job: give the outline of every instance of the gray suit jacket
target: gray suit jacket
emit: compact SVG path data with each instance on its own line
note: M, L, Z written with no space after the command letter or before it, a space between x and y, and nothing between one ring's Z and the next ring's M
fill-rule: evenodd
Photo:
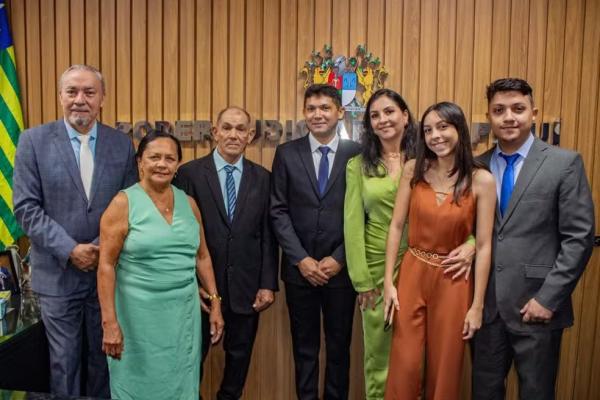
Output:
M32 290L47 295L68 295L96 284L96 274L79 270L70 263L69 256L74 247L80 243L98 242L100 217L113 197L122 189L134 183L137 179L134 151L131 141L126 135L98 122L95 152L95 164L89 204L84 191L77 162L63 120L59 120L24 131L20 136L16 154L13 183L14 214L31 242Z
M502 218L497 208L494 231L492 266L484 309L484 323L490 322L499 314L510 330L517 332L529 332L546 329L560 329L573 325L573 314L571 295L591 255L594 237L594 209L590 190L580 154L549 145L536 138L518 176L506 213ZM523 324L519 311L530 298L535 298L540 304L555 312L550 324ZM494 148L479 157L489 167Z

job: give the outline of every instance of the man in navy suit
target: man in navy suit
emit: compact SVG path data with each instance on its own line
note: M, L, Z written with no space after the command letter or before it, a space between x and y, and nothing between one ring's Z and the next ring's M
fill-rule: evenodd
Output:
M241 397L251 359L252 350L258 326L259 313L274 302L274 293L278 288L277 260L278 250L271 228L269 213L270 173L265 169L243 157L246 146L252 141L255 132L251 125L251 117L245 110L237 107L228 107L220 112L212 132L216 147L212 153L202 158L187 163L179 168L174 184L196 200L203 217L203 228L213 264L218 291L222 297L222 309L225 322L224 348L225 352L225 368L222 382L216 398L220 400L237 399ZM203 322L203 362L210 343L209 324ZM201 293L204 299L208 298L206 293ZM205 322L207 313L203 313Z
M96 288L96 269L98 258L99 220L106 207L118 191L134 183L137 178L133 145L127 136L96 121L105 96L105 85L101 73L95 68L85 65L72 65L62 75L59 82L59 97L65 118L26 130L21 134L16 152L13 184L14 214L31 241L32 288L39 296L42 316L49 344L50 360L50 384L52 393L79 397L83 392L92 397L110 397L106 359L101 350L101 320ZM85 392L81 387L81 371L82 337L87 336L87 383Z
M338 90L330 85L313 85L306 90L304 98L304 114L306 125L310 133L306 136L281 145L277 148L272 169L271 211L273 228L283 251L281 274L286 286L286 297L290 319L295 366L296 390L298 398L304 400L315 400L321 398L318 393L319 358L321 315L323 316L326 350L326 361L324 399L347 399L349 382L349 358L353 318L356 294L352 286L345 263L345 253L343 231L343 212L346 183L345 172L347 161L359 152L359 144L341 139L336 132L337 122L343 118L344 112Z

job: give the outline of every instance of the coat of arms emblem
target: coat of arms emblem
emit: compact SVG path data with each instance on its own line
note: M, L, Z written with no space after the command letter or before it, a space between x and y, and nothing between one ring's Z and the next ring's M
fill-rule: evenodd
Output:
M371 96L377 89L382 88L387 72L380 59L369 52L364 45L358 45L354 56L348 57L341 55L333 57L333 48L329 45L324 45L322 52L313 51L309 60L304 65L300 72L304 77L305 81L304 85L305 89L312 84L328 84L335 87L341 92L342 104L346 110L354 114L364 112L365 106Z

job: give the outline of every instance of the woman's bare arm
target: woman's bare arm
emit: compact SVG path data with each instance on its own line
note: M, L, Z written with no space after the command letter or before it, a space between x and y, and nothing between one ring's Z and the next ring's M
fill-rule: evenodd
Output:
M98 294L101 309L103 332L103 351L111 357L119 358L123 350L123 340L115 309L115 270L122 247L128 232L128 200L125 193L119 192L111 202L102 216L100 223L100 247L97 277Z

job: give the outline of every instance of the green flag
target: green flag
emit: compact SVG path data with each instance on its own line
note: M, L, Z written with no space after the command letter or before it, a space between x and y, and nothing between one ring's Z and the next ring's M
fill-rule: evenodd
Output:
M23 122L22 111L19 99L20 95L16 67L13 44L9 28L4 0L0 0L0 250L13 243L23 234L13 214L12 187L12 181L15 153L19 134L23 129Z

